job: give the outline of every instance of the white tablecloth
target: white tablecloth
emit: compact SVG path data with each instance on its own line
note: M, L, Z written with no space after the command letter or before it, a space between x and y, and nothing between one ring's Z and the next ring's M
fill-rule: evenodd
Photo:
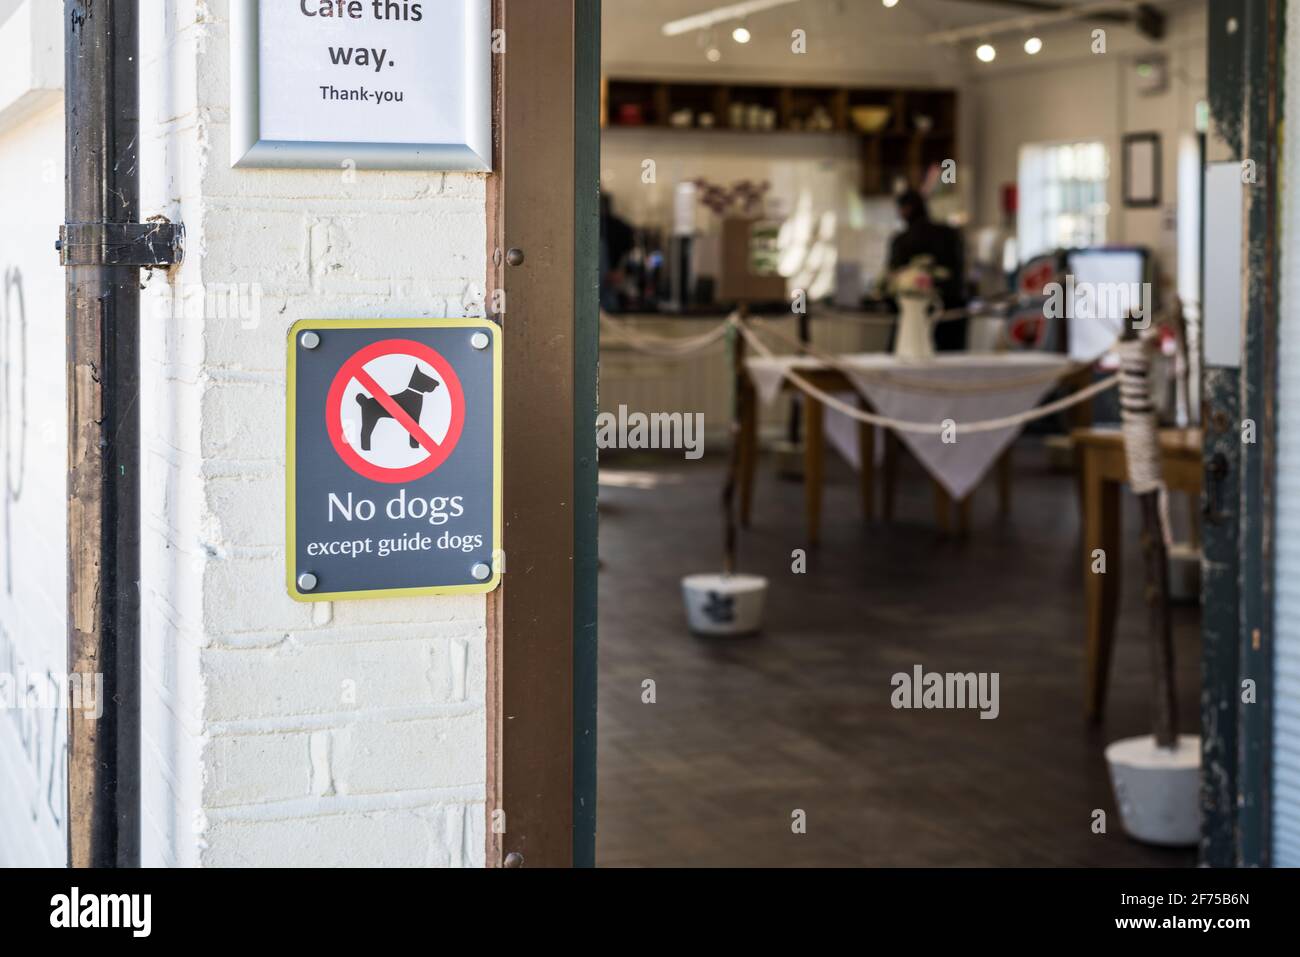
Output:
M1072 367L1069 357L1046 353L942 354L926 360L903 360L887 353L836 356L846 375L878 414L898 420L928 423L957 422L956 441L945 443L941 435L899 431L898 435L931 474L957 500L963 499L976 487L999 456L1021 431L1018 426L985 432L962 432L961 424L1013 415L1036 407L1060 379L1047 377L1054 371L1063 376ZM825 368L815 357L781 357L747 359L747 367L762 402L775 400L787 373ZM853 419L833 409L825 409L827 438L857 467L856 432ZM979 384L978 391L950 392L925 390L926 383Z

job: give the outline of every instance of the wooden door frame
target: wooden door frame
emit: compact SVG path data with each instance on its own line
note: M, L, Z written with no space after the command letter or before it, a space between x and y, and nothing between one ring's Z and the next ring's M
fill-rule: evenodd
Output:
M493 170L487 184L487 309L504 331L503 584L488 600L486 859L488 866L561 866L593 864L595 827L596 371L598 348L599 0L493 0Z

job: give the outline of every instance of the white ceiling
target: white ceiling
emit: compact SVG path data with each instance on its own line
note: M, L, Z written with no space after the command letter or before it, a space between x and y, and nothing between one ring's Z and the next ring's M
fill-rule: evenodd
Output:
M900 0L894 8L886 8L879 0L801 0L748 17L746 24L754 38L744 46L730 39L734 23L720 25L711 37L708 30L672 37L661 35L664 23L727 5L735 0L603 0L602 47L606 72L631 76L787 78L791 80L851 82L887 77L893 82L955 82L972 69L969 51L925 42L925 36L941 30L1003 21L1034 12L1013 5L962 0ZM790 35L795 28L807 31L808 53L800 57L790 54ZM713 65L704 58L706 48L715 43L722 53L722 61ZM1024 56L1011 45L1005 48L1008 56ZM1061 4L1074 5L1092 0L1055 0Z
M893 33L919 33L1004 19L1035 12L1010 2L967 0L902 0L892 9L885 8L879 0L795 0L788 5L750 17L750 24L781 23L791 19L804 21L811 29L831 25L872 28ZM736 0L602 0L603 17L618 26L628 23L654 22L656 28L666 22L733 4ZM1041 0L1063 6L1080 5L1094 0Z
M752 16L745 22L754 39L742 46L730 40L732 25L720 25L713 37L708 30L666 38L660 31L665 22L713 9L728 0L603 0L602 48L608 71L662 75L706 73L722 76L841 76L845 81L867 73L913 68L921 36L936 27L920 6L953 5L945 0L903 0L891 11L876 0L804 0ZM806 31L809 53L796 57L790 52L791 34L797 28ZM707 63L704 50L714 42L722 52L723 60L716 65Z

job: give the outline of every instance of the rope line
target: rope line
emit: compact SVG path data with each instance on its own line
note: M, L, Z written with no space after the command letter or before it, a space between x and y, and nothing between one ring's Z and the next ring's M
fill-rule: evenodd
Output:
M982 300L982 308L961 307L939 311L927 317L932 324L959 320L965 318L1000 317L995 310L1013 301L1010 299ZM893 326L898 323L899 315L895 314L884 316L864 315L851 312L834 310L825 312L809 313L814 318L823 318L872 325L884 325Z
M951 427L955 434L988 432L1020 426L1035 420L1048 417L1094 397L1116 386L1120 380L1117 374L1086 387L1070 395L1022 413L963 424L954 422ZM902 432L936 435L948 431L948 427L941 423L927 423L896 419L860 410L817 387L793 370L786 370L785 377L793 385L809 396L857 421ZM745 323L741 321L738 325L740 333L751 347L764 358L776 357Z
M602 310L600 314L601 327L631 347L659 357L684 356L707 348L722 340L731 324L736 320L738 314L734 313L707 332L691 336L662 336L633 329L628 321L617 319ZM871 316L837 311L819 312L809 313L810 318L872 325L895 326L899 316ZM988 308L982 311L966 308L940 311L928 318L931 324L957 320L964 318L994 315ZM985 307L998 307L1002 300L985 302Z
M1016 427L1053 415L1105 392L1119 384L1121 376L1116 374L1047 404L1016 414L946 427L943 423L914 422L876 414L859 409L820 389L791 367L782 372L785 379L805 394L856 421L907 433L940 435L952 428L955 433L981 433ZM665 358L679 358L715 345L734 327L760 358L779 358L758 336L753 324L734 313L708 331L691 337L665 337L636 332L602 312L601 324L634 348ZM789 342L843 374L866 379L878 379L913 391L947 393L970 393L1002 391L1055 381L1084 367L1077 363L1049 373L1039 373L993 384L961 384L906 380L889 374L849 369L833 356L816 349L809 344L798 342L771 328L764 328L765 333Z
M600 312L601 325L634 349L654 356L666 358L682 357L706 350L724 339L732 323L731 317L704 333L686 337L658 336L635 330L625 323L617 322L605 313Z
M762 332L816 358L824 364L848 377L869 381L878 381L900 390L927 393L947 393L968 394L993 393L1051 383L1082 370L1090 364L1073 362L1066 366L993 382L956 382L924 378L902 377L888 371L853 368L841 363L836 356L818 349L810 343L803 343L775 329L764 328Z

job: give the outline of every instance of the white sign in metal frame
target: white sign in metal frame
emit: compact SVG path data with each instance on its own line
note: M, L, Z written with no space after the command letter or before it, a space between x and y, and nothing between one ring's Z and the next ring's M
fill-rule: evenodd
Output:
M490 171L491 167L491 0L231 0L231 159L232 167Z
M1243 236L1245 189L1242 179L1240 161L1209 162L1205 168L1204 250L1203 336L1205 365L1211 367L1241 368L1244 304L1242 280Z

